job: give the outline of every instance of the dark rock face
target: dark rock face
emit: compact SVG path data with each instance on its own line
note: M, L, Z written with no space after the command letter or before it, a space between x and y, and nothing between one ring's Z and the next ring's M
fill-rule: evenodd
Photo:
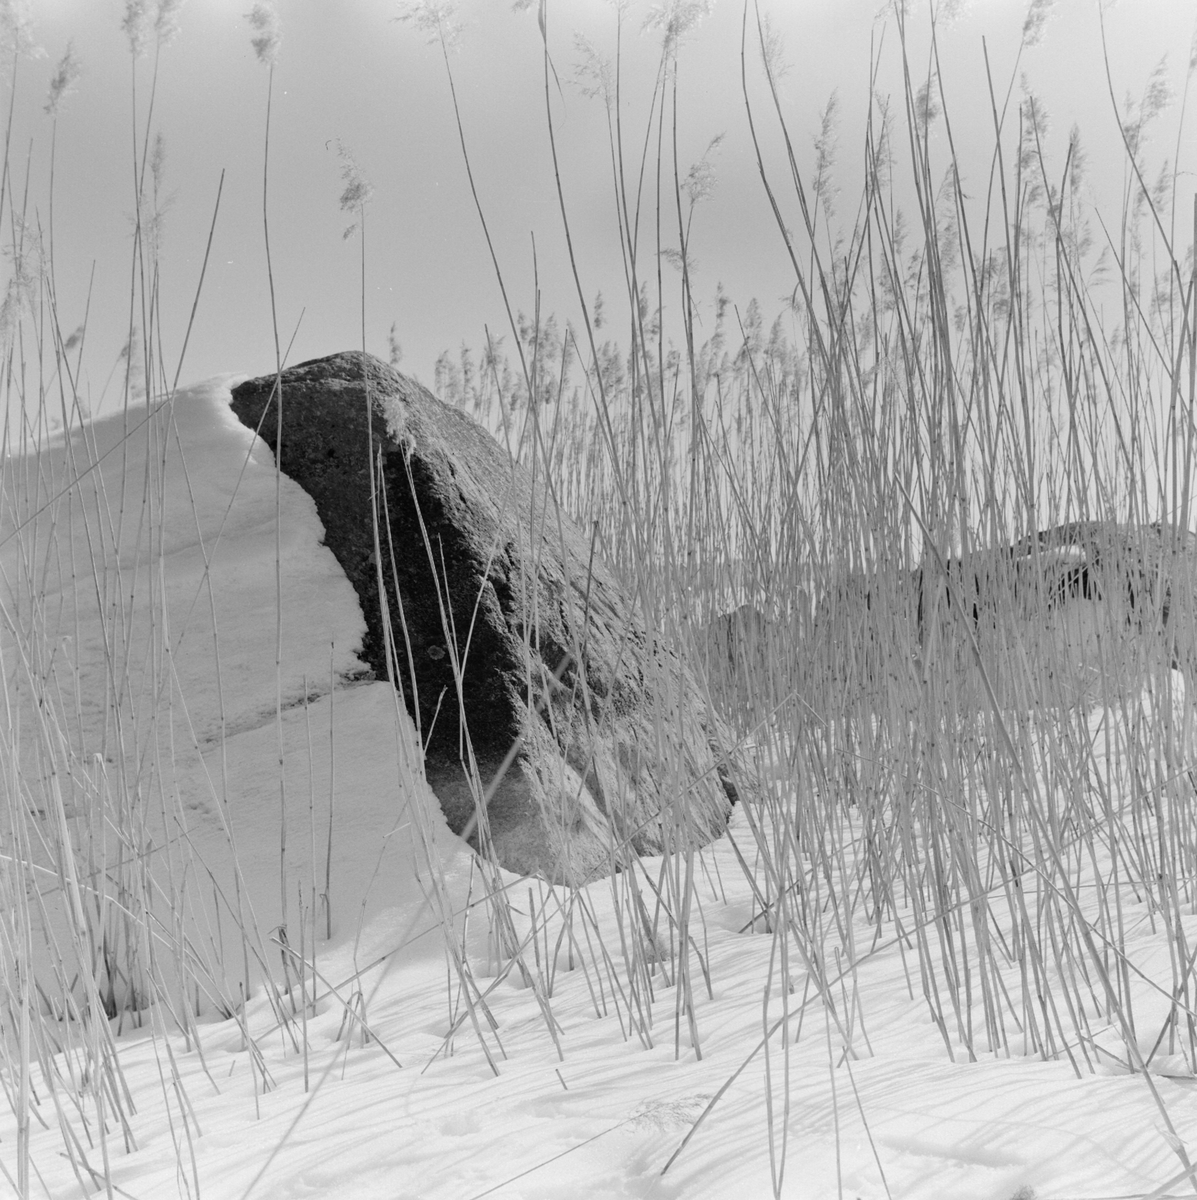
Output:
M451 826L512 870L569 883L605 873L620 864L627 846L642 854L704 843L724 831L734 790L711 745L732 745L723 728L694 710L700 693L689 670L670 647L650 643L637 613L592 543L564 514L559 517L543 486L476 423L371 356L344 352L283 371L283 443L279 466L314 498L331 549L360 597L368 628L362 655L379 676L395 680L425 742L425 771ZM233 411L276 450L275 378L249 379L233 391ZM378 501L383 601L380 605L370 486L368 413L379 476ZM483 806L479 790L494 791Z

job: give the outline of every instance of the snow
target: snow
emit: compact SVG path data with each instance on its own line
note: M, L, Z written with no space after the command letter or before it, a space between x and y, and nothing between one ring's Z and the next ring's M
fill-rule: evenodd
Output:
M121 771L103 686L105 637L125 628L129 662L145 652L151 617L169 627L170 661L146 668L165 688L138 691L130 708L141 749L168 726L174 747L154 779L163 814L154 827L182 864L182 842L191 848L190 910L178 914L228 997L238 986L241 950L228 916L238 885L254 918L252 994L239 1020L207 996L189 1038L153 1009L139 1024L115 1018L121 1066L134 1103L128 1152L114 1122L107 1145L110 1194L144 1200L173 1196L410 1200L767 1197L1016 1200L1193 1193L1171 1141L1197 1147L1197 1088L1190 1068L1165 1037L1148 1077L1128 1069L1120 1030L1103 1027L1075 1057L1042 1062L1015 1043L971 1061L950 1021L943 1035L921 994L912 955L889 928L875 945L870 927L858 928L856 975L829 972L841 1003L835 1020L811 989L799 955L779 960L781 940L761 931L739 857L754 861L753 813L738 807L727 836L703 852L698 891L710 993L693 958L696 1046L666 963L638 976L620 958L615 906L659 879L660 860L645 861L643 874L595 883L579 898L501 872L523 937L532 906L544 916L526 979L496 944L479 863L446 826L420 773L412 726L386 683L359 681L354 653L364 627L355 596L326 548L313 504L283 480L283 712L275 721L275 473L269 452L230 415L227 379L190 389L125 442L125 418L108 418L43 454L40 483L24 474L24 514L54 495L71 457L101 459L67 512L59 500L0 549L5 601L4 669L15 679L21 648L11 630L40 579L48 642L61 645L87 700L68 736ZM1174 976L1164 922L1127 893L1122 916L1141 1054L1151 1056L1168 1012ZM102 1180L77 1181L43 1083L35 1084L45 1125L33 1121L33 1196L104 1195ZM317 1003L282 1026L261 975L283 976L276 930L285 922L293 949L316 943ZM116 496L146 487L154 497L157 577L117 519ZM94 1171L102 1165L91 1104L64 1107ZM11 1103L0 1109L0 1166L15 1180L16 1118ZM464 945L478 1020L474 1026L453 961ZM322 898L330 812L333 828L327 914ZM23 515L19 504L7 504L5 534ZM281 821L286 820L286 881L281 885ZM600 935L615 961L605 966L595 946ZM1154 1087L1176 1134L1165 1128ZM636 1005L652 1016L636 1029Z
M182 696L187 711L173 714L181 736L189 736L187 721L199 741L269 718L274 709L275 646L275 473L270 453L236 419L227 404L227 389L213 385L180 392L173 403L148 416L143 409L97 421L40 456L37 488L24 479L18 500L6 503L0 538L29 513L21 538L8 540L0 552L0 569L12 595L20 596L33 579L48 642L73 642L70 658L83 681L79 734L87 748L99 748L111 714L102 680L107 653L136 665L145 658L158 622L166 622L170 659L158 668L159 695L138 695L135 706L145 723L146 707ZM296 701L305 691L325 692L332 677L360 666L352 652L365 628L351 588L329 551L313 538L314 503L286 478L281 491L284 704ZM80 485L63 496L61 481L81 474ZM135 518L142 510L153 525L148 536ZM8 491L23 462L7 466Z

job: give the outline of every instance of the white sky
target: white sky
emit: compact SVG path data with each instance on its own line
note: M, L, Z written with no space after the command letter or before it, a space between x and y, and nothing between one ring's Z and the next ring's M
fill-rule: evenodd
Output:
M367 217L366 348L386 357L388 328L395 321L406 368L429 383L437 353L505 331L500 296L469 195L440 56L411 28L394 22L397 6L387 0L332 4L282 0L283 42L275 77L270 213L274 271L284 346L298 325L290 362L360 345L358 242L344 239L336 138L350 148L376 189ZM229 371L265 372L275 363L260 216L266 71L255 62L244 17L249 0L185 0L178 35L163 52L153 122L166 139L166 188L170 196L161 273L165 358L176 362L200 266L220 173L226 173L216 239L182 382ZM84 377L95 407L128 328L132 196L130 64L118 0L34 0L34 35L45 56L20 65L11 156L19 196L29 160L29 211L47 226L50 122L42 113L50 74L70 38L86 72L61 109L54 214L56 279L64 333L82 322L90 272L95 269ZM514 13L506 0L468 0L460 6L465 29L452 61L477 180L515 308L533 311L532 236L538 253L543 310L569 314L573 300L545 135L541 51L535 11ZM683 172L721 132L716 192L694 219L695 295L709 308L719 281L740 307L756 296L770 318L794 285L753 161L740 86L740 5L719 1L682 52L679 155ZM783 82L783 103L803 169L810 170L820 111L834 89L840 96L841 217L850 222L855 205L876 0L793 0L769 5L792 68ZM548 7L550 48L565 90L554 98L564 182L587 298L600 291L617 303L621 284L602 107L573 88L574 32L584 32L608 55L614 48L614 10L601 0L554 0ZM1080 123L1098 204L1116 217L1124 172L1105 81L1097 3L1057 0L1040 44L1026 51L1020 65L1052 117L1052 160L1061 163L1070 125ZM981 39L985 38L998 86L1010 80L1026 8L1024 0L974 0L940 33L949 110L966 165L974 154L978 187L992 146ZM1195 15L1187 0L1122 0L1105 11L1114 94L1140 93L1164 53L1178 98L1184 84ZM626 135L638 152L658 51L658 35L639 33L648 6L635 3L626 18ZM1154 162L1175 152L1179 102L1160 122ZM927 21L916 4L914 61L924 61ZM153 59L138 64L142 118ZM775 174L785 165L773 132L765 149ZM892 55L883 91L897 84ZM758 85L760 119L773 129Z

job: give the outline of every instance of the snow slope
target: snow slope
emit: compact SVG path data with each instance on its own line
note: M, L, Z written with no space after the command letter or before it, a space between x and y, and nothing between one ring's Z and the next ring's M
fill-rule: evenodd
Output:
M648 977L625 968L615 912L629 881L599 881L579 898L503 874L520 935L536 909L541 935L525 949L526 976L497 945L477 863L446 827L419 773L412 727L386 684L353 681L362 622L356 600L326 549L311 501L283 480L283 714L275 721L275 475L269 452L230 416L226 380L192 389L125 441L123 418L100 422L43 456L40 478L9 463L5 486L25 498L54 496L71 454L101 460L66 510L60 500L0 548L5 594L5 683L37 673L12 631L40 594L48 644L59 644L85 699L64 735L122 772L150 747L165 763L153 775L163 858L189 844L201 886L187 891L191 937L232 989L242 951L227 917L238 885L254 920L252 988L242 1024L209 998L189 1039L151 1013L138 1029L120 1022L120 1062L137 1111L107 1145L111 1196L352 1200L672 1197L693 1200L756 1196L1016 1200L1195 1194L1176 1149L1197 1154L1197 1086L1180 1055L1156 1057L1151 1081L1126 1069L1120 1039L1100 1033L1070 1060L1037 1061L1015 1043L976 1062L931 1016L908 944L859 928L856 973L842 978L836 1020L812 991L800 956L780 959L780 939L755 930L753 894L739 860L754 860L750 813L738 808L728 835L701 855L702 946L711 985L695 977L695 1043L666 961ZM1162 925L1128 894L1123 918L1144 1054L1158 1038L1173 980ZM43 1085L38 1085L45 1124L32 1127L33 1196L105 1195L105 1183L73 1171ZM317 938L318 1000L284 1027L261 980L264 968L281 979L280 923L294 948ZM118 520L121 489L151 496L157 554L147 561ZM102 1171L95 1108L88 1101L70 1117L92 1170ZM0 1166L15 1180L16 1121L11 1103L0 1108ZM127 697L112 694L104 655L139 664ZM146 661L152 623L169 630L170 654ZM124 706L130 733L119 739L110 710ZM640 881L648 893L663 865L647 860ZM482 993L472 1008L463 1002L464 977ZM453 964L462 945L472 966L464 976ZM10 501L5 522L25 519Z

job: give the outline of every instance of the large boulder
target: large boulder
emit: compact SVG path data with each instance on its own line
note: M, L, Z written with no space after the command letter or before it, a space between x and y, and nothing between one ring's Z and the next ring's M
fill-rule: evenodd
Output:
M283 432L281 454L276 444L275 376L248 380L233 390L233 411L274 449L281 469L314 498L330 547L361 599L368 629L361 655L381 677L390 677L401 690L425 746L425 771L450 825L509 870L577 883L617 868L628 856L704 844L724 830L734 792L718 747L733 743L717 719L699 710L701 691L683 660L657 636L648 636L642 619L590 538L553 504L542 479L517 464L478 423L371 356L351 351L304 363L282 372ZM371 495L370 457L378 469L378 558Z

